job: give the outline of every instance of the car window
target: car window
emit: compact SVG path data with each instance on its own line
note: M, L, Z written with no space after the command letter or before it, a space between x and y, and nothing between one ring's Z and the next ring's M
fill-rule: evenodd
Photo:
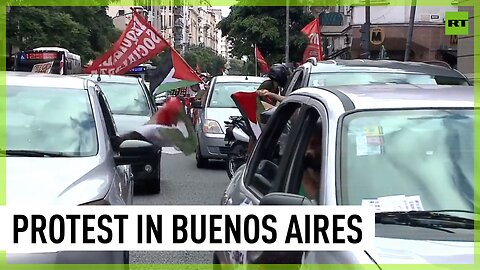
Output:
M68 155L81 157L96 155L98 148L97 132L90 99L87 91L79 89L66 89L46 87L7 86L6 98L6 126L7 150L20 150L43 151L60 152Z
M462 78L435 76L426 74L400 73L374 72L331 72L327 73L311 73L308 85L313 87L326 86L355 85L382 84L412 84L435 85L468 85L468 82Z
M105 95L110 106L111 110L113 114L135 115L146 116L151 116L152 114L147 98L143 89L140 84L118 83L104 82L100 82L99 84L102 91Z
M317 111L313 109L310 109L307 114L304 121L305 123L301 130L297 139L298 145L294 154L294 160L292 163L291 176L286 184L285 192L302 195L312 200L318 200L321 181L321 166L323 161L322 132L322 122Z
M249 175L248 185L252 190L258 194L264 195L275 190L273 189L279 186L279 182L283 177L279 174L281 162L289 158L288 150L295 142L295 132L297 124L303 123L300 117L301 109L300 104L296 103L292 103L277 109L276 114L282 115L280 119L277 118L272 128L259 143L252 159L253 164L250 167L252 171Z
M286 89L285 93L282 95L286 96L288 95L295 90L301 87L302 85L303 74L303 70L297 70L292 76L292 78Z
M240 92L253 92L257 90L261 83L257 82L229 82L227 83L216 83L211 91L212 91L211 95L209 100L208 107L217 108L237 108L231 96L233 93Z
M394 110L392 111L369 111L353 113L345 117L343 122L340 155L341 159L340 170L341 204L352 205L359 205L363 200L376 199L380 197L397 195L412 196L417 196L425 210L436 210L455 209L473 211L474 133L473 110Z

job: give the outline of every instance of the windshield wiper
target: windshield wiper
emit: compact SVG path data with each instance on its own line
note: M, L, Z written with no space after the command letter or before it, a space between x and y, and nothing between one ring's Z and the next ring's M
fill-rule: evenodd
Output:
M444 214L445 212L454 213L463 213L474 214L474 211L462 210L433 210L431 211L421 211L387 212L382 212L376 213L375 218L376 223L385 224L405 225L407 226L422 227L435 229L439 229L444 231L451 232L447 230L441 229L442 228L474 229L474 220L467 218L452 215Z
M61 152L50 151L30 150L6 150L5 152L7 156L13 156L34 157L72 157L74 156Z

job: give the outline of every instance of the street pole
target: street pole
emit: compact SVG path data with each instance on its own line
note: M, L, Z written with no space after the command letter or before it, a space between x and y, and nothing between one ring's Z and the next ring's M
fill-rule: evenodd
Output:
M366 42L365 57L366 59L370 59L370 0L366 0L365 15L365 28L366 34L368 37L368 41Z
M412 4L410 12L409 25L407 34L406 47L404 57L404 61L409 61L409 59L411 48L412 38L413 34L414 22L416 10L416 0L412 0Z
M286 32L285 49L285 62L288 66L289 60L289 26L290 22L289 13L289 0L287 0L286 7Z
M258 70L257 55L257 48L255 43L254 46L254 53L255 69L255 76L258 76Z

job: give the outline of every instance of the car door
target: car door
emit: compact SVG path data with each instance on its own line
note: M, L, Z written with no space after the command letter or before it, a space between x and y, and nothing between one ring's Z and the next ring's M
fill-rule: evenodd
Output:
M119 191L122 198L125 204L129 205L133 204L133 174L130 165L122 165L115 168L116 172L114 181L119 184ZM96 92L103 118L105 122L106 127L111 143L116 137L117 139L118 134L109 105L105 96L98 86L96 86ZM117 150L113 149L114 153Z
M292 78L286 89L285 88L282 94L283 96L287 96L289 95L296 90L304 86L305 74L305 69L302 67L301 67L297 69L292 76Z

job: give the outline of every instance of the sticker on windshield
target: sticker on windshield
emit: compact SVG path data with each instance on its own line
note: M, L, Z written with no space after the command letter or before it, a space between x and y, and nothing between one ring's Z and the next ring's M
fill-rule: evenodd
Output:
M356 135L357 156L378 155L384 153L383 136L382 127L374 126L376 127L365 127L362 135Z
M377 199L362 199L362 206L374 207L376 213L380 212L411 211L424 211L423 205L420 196L416 195L412 196L398 195L388 196L380 197Z

